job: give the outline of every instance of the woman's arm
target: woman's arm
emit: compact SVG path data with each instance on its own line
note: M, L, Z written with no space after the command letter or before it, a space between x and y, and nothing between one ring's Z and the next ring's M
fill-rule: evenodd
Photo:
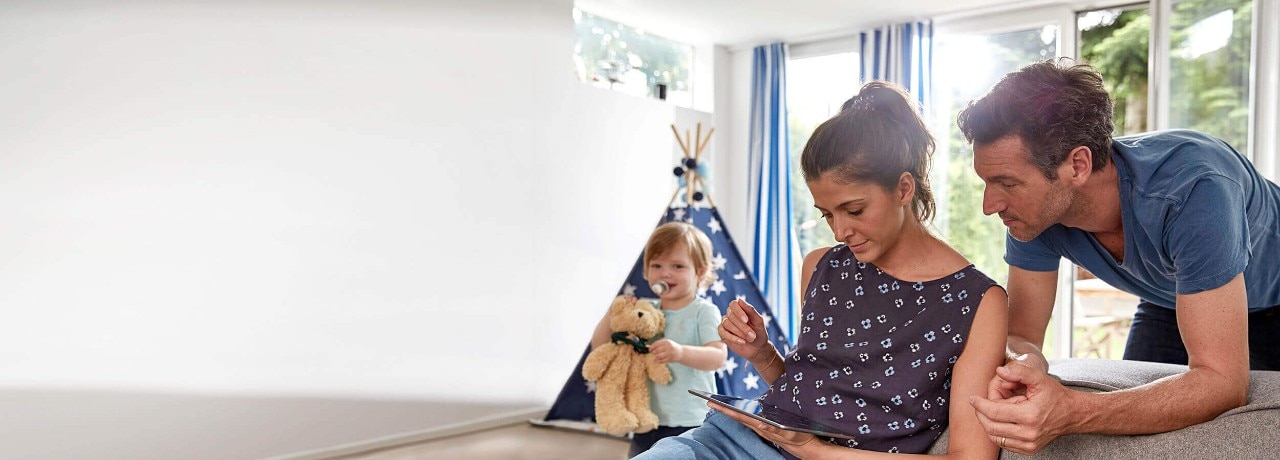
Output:
M801 296L800 307L803 307L803 299L807 290L812 275L821 259L830 249L830 247L823 247L814 250L807 254L802 262L801 275L801 282L799 286L801 290Z
M770 385L785 372L785 358L770 342L766 342L764 348L759 354L759 359L752 359L752 363L759 372L761 377ZM802 315L803 299L812 275L821 258L829 251L830 247L823 247L813 250L807 254L802 263L801 272L801 299L797 311L797 316Z
M763 380L770 385L785 372L785 361L770 340L762 318L752 305L742 300L735 300L730 302L724 319L718 327L718 334L729 350L747 359L756 369ZM802 284L807 287L812 272L827 249L821 248L808 253L803 263L801 277Z
M977 418L975 409L969 401L974 397L986 397L997 367L1005 364L1005 351L1008 328L1008 296L1002 287L994 286L988 289L977 311L964 349L953 369L950 394L948 456L952 458L972 458L991 459L999 456L999 448L990 439Z

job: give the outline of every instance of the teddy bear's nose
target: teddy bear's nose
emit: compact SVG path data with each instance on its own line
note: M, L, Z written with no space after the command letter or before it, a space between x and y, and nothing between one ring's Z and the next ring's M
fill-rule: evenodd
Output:
M644 316L644 312L637 312L638 316L638 317L642 317Z

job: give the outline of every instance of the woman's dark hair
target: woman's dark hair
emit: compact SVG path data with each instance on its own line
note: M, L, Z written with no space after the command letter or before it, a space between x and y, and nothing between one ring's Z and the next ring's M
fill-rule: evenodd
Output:
M811 182L828 172L833 172L840 181L877 184L886 190L895 189L903 172L911 173L915 180L915 192L911 204L912 211L922 223L930 221L935 212L935 203L929 184L929 167L936 142L927 129L916 104L900 86L889 82L873 81L863 86L858 94L844 103L839 113L816 128L804 148L801 159L801 166L806 181Z
M1092 153L1093 170L1098 171L1110 162L1113 125L1112 116L1112 101L1105 88L1100 74L1088 64L1078 64L1068 58L1033 63L1003 77L988 94L968 105L958 116L958 125L967 140L976 146L990 143L1012 134L1017 135L1028 149L1031 161L1050 181L1057 178L1057 170L1071 150L1079 146L1088 147Z

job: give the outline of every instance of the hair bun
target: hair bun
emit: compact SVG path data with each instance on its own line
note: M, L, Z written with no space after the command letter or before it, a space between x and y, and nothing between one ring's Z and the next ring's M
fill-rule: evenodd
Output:
M844 113L859 110L870 110L870 98L861 92L843 103L840 110L840 113Z
M901 121L904 110L915 110L916 107L912 99L905 94L905 90L892 83L877 80L869 82L863 86L857 94L842 104L841 112L877 110L887 112L894 119Z

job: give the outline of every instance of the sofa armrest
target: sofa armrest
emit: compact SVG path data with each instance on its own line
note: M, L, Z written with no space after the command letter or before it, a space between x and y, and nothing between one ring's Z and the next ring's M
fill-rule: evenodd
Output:
M1247 405L1229 411L1210 421L1170 432L1148 435L1099 435L1087 434L1065 436L1055 440L1033 458L1050 458L1130 459L1139 458L1272 458L1280 448L1280 371L1252 371ZM1146 362L1072 358L1050 360L1050 373L1067 387L1083 391L1098 392L1114 391L1139 386L1164 377L1186 371L1186 366ZM948 432L944 432L929 453L945 453ZM1000 459L1022 459L1032 458L1004 450Z

